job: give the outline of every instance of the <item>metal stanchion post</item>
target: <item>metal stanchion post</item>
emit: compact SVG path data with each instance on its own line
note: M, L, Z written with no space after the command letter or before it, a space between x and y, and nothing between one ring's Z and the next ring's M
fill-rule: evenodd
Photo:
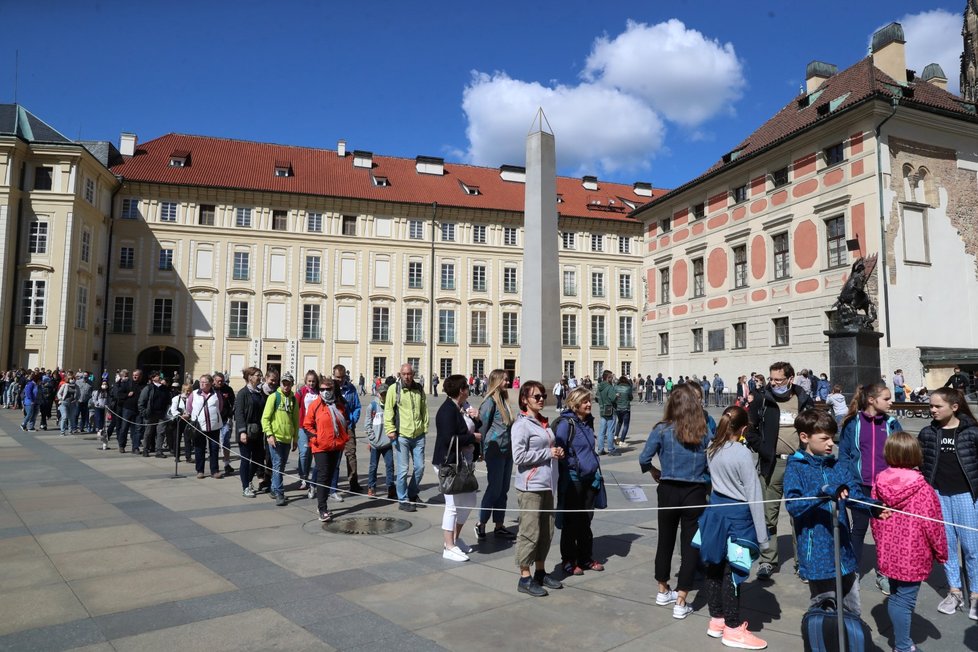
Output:
M842 577L840 531L839 527L840 507L838 497L831 502L831 513L833 520L833 534L835 559L836 589L836 609L839 650L846 650L843 599L843 584Z

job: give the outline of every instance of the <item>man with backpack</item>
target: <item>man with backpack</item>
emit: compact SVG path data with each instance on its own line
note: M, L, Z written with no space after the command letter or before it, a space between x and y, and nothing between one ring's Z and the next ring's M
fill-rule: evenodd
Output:
M384 407L384 428L388 436L394 443L397 471L396 487L399 507L402 511L412 512L416 511L415 503L419 502L420 485L424 472L424 452L429 416L424 388L414 381L414 370L411 364L406 363L401 366L399 373L400 379L394 386L389 388ZM413 473L409 482L408 477L409 465L413 463Z

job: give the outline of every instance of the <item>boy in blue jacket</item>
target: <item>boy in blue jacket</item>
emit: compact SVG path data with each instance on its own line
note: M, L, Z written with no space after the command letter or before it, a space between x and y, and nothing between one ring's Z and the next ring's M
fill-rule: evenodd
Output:
M848 465L839 463L833 455L833 439L839 429L834 419L827 411L809 409L799 414L794 423L802 446L788 459L784 479L784 492L787 510L792 517L797 541L799 576L808 582L813 606L826 597L834 597L836 573L831 506L831 501L839 499L840 558L844 598L842 602L845 609L857 615L861 614L856 563L845 505L847 498L876 503L862 492L861 484L853 475ZM859 503L851 503L852 508L867 511L880 518L889 517L888 512Z

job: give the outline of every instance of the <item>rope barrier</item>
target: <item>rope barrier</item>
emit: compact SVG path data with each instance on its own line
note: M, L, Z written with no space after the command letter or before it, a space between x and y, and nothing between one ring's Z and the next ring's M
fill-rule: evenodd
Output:
M975 532L978 532L978 528L968 526L929 517L923 515L905 511L884 505L881 507L888 511L917 518L923 520L934 522L953 527ZM881 506L880 504L863 501L849 497L846 501L877 508Z

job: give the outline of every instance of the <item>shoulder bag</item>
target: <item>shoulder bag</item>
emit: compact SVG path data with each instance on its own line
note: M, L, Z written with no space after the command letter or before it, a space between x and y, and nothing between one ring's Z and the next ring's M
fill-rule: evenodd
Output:
M478 490L478 482L473 464L460 457L457 435L453 440L456 458L454 463L445 463L440 466L438 475L439 487L443 494L451 495L474 492Z

